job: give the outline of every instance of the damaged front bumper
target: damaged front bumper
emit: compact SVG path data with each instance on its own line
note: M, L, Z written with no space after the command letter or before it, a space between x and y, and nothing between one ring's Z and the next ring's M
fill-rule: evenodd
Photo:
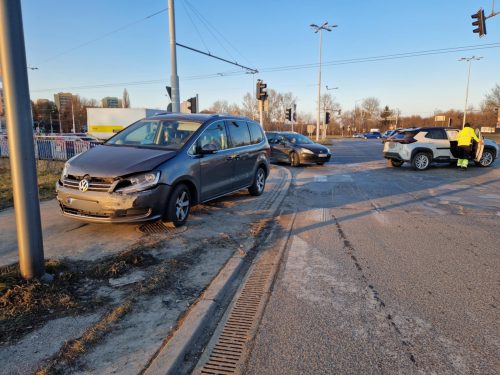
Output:
M151 189L140 192L129 194L114 193L95 191L91 191L81 192L80 190L63 186L59 181L56 185L57 197L63 216L88 222L103 223L131 223L151 221L162 218L166 207L171 189L170 186L161 184Z

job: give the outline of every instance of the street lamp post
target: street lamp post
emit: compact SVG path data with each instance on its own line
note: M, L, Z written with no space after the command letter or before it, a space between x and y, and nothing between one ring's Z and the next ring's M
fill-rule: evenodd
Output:
M463 118L463 126L465 125L466 121L467 111L468 99L469 85L471 68L471 64L473 60L479 60L483 58L484 57L480 57L473 56L469 57L463 57L458 60L459 61L467 61L468 63L468 71L466 88L465 97L464 115Z
M325 30L331 32L333 27L337 27L337 25L328 25L327 21L320 26L313 24L310 25L313 29L315 33L319 32L320 38L319 58L318 81L318 93L317 116L316 139L317 142L319 140L320 118L321 105L320 101L321 97L321 75L322 53L322 31Z

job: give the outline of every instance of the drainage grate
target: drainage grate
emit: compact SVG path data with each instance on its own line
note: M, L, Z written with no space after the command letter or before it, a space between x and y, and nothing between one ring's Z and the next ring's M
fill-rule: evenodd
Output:
M178 228L171 226L166 225L159 221L156 222L148 223L139 226L137 231L147 234L165 234L169 237L173 237L180 234L184 232L188 229L186 225Z
M264 297L269 285L273 268L273 264L258 263L252 271L232 309L221 333L215 345L212 349L208 360L201 370L201 374L218 375L239 374L243 364L244 356L248 342L253 338L253 332L257 326L257 322L260 310L265 299Z

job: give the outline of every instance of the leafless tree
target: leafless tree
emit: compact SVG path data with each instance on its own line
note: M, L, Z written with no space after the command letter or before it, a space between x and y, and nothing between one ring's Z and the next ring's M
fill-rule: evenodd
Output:
M255 97L250 93L246 93L243 98L242 104L241 111L243 115L249 118L254 119L256 118L258 112L257 101Z
M216 100L208 110L213 113L229 113L229 103L225 100Z
M122 103L123 108L130 108L130 98L127 89L125 88L123 92Z

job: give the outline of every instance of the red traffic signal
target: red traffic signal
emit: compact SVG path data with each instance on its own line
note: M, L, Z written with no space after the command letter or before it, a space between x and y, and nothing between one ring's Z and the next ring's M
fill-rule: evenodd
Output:
M481 37L487 34L486 29L484 10L481 7L475 14L471 15L471 18L476 20L471 24L477 28L473 29L473 33L478 33L480 38Z

